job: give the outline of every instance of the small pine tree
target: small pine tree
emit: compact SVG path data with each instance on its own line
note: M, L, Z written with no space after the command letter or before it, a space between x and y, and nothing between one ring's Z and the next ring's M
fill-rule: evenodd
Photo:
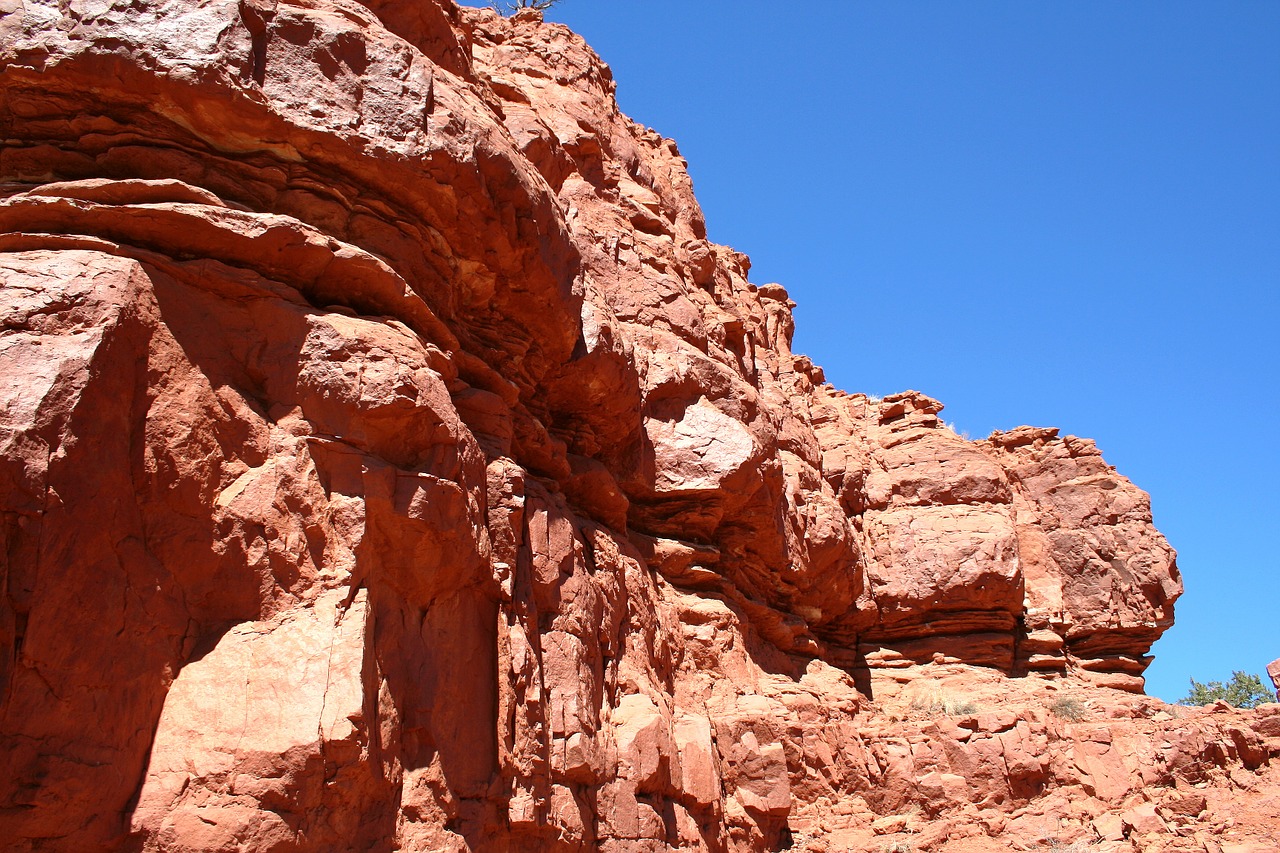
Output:
M1249 675L1242 671L1233 671L1233 678L1225 684L1219 681L1211 681L1206 684L1199 683L1193 677L1190 681L1191 687L1189 694L1178 704L1203 706L1222 700L1234 707L1248 709L1273 700L1274 696L1263 687L1261 680L1257 675Z

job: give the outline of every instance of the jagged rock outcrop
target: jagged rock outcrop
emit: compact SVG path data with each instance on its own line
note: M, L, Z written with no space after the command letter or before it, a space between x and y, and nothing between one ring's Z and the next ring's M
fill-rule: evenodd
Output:
M1172 552L1152 526L1147 496L1105 464L1091 442L1028 427L969 443L939 423L941 404L913 391L879 401L835 391L808 360L791 352L792 304L782 286L749 284L747 257L710 242L676 145L621 115L608 69L568 29L435 1L7 2L0 25L0 269L4 322L0 346L0 527L4 556L0 620L0 834L14 850L751 850L866 828L915 806L936 817L993 813L982 832L999 837L1057 790L1089 792L1075 829L1117 812L1123 838L1142 789L1266 772L1278 748L1273 716L1135 724L1134 745L1102 751L1100 729L1072 730L1035 710L1057 689L1093 689L1136 719L1162 713L1110 689L1134 690L1181 587ZM988 679L1023 710L904 730L889 709L907 687L945 678Z

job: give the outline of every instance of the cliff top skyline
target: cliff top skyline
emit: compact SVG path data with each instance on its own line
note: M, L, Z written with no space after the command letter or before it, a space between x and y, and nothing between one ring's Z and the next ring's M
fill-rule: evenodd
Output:
M751 256L753 282L780 281L798 303L795 350L811 356L838 388L881 395L914 387L948 403L941 417L974 438L1027 423L1095 438L1109 461L1152 495L1155 522L1178 551L1188 593L1178 602L1175 626L1155 647L1146 690L1170 702L1185 697L1189 680L1225 679L1237 668L1259 675L1280 651L1272 614L1280 593L1280 573L1267 540L1280 506L1272 485L1280 476L1280 454L1223 425L1228 407L1260 426L1280 421L1276 379L1280 314L1280 9L1271 3L1237 3L1211 8L1196 4L807 4L803 14L779 14L776 3L563 1L545 15L574 29L614 68L621 110L680 143L713 238Z

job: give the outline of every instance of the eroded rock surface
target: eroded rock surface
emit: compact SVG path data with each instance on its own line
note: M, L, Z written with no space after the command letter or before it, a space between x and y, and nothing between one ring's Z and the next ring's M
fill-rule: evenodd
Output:
M1042 712L1043 690L1078 689L1144 719L1163 712L1129 702L1181 588L1173 553L1152 526L1147 496L1105 463L1091 442L1026 427L970 443L940 424L941 403L912 391L875 401L835 390L792 345L792 304L782 286L749 284L747 257L710 242L677 146L619 112L609 69L566 28L436 1L7 2L0 20L0 308L0 515L4 558L0 610L0 836L15 850L760 850L893 826L911 809L998 838L1029 838L1052 796L1088 792L1073 831L1129 838L1179 823L1161 811L1186 784L1246 784L1278 754L1272 716L1133 724L1129 742L1055 723ZM903 724L904 689L957 675L1024 701L1021 711Z

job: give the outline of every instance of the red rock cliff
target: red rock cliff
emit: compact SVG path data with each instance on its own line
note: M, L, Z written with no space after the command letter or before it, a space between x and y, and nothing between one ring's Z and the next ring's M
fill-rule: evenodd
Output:
M1089 740L1060 732L1048 718L974 719L968 736L938 729L904 755L871 715L903 685L947 674L1008 690L1140 688L1148 647L1169 625L1181 586L1172 551L1152 526L1147 498L1083 440L1029 427L969 443L941 425L939 403L913 391L876 401L834 390L808 360L791 352L792 306L782 286L749 284L747 257L709 242L677 146L619 113L609 70L566 28L428 1L3 2L0 41L1 392L0 833L17 850L761 850L923 804L936 816L1026 805L1058 787L1087 786L1100 814L1148 782L1144 761L1084 767ZM1268 751L1248 728L1222 762L1264 764ZM1188 767L1203 768L1203 744L1183 748Z

